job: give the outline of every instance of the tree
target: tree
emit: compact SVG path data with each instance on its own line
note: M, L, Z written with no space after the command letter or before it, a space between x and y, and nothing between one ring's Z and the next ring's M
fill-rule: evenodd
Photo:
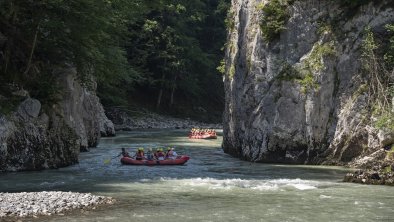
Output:
M0 2L0 32L7 38L0 62L2 71L0 75L5 82L15 82L20 85L32 89L32 94L44 100L48 93L54 93L50 90L39 86L43 80L42 76L53 76L55 68L71 65L77 68L80 81L87 86L93 74L99 81L110 81L135 75L135 72L131 72L125 56L124 43L132 12L124 9L138 5L140 1L116 0L111 1L101 0L93 2L86 0L42 0L38 1L30 0L23 1L11 0ZM44 78L52 81L56 78Z

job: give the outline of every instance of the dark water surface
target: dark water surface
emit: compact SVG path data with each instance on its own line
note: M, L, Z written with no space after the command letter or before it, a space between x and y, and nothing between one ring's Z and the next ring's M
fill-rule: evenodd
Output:
M223 153L220 147L221 137L217 140L188 140L186 130L140 130L120 134L116 137L102 139L99 146L88 153L81 153L80 164L62 169L37 172L25 172L0 174L0 192L40 191L49 190L88 192L98 195L111 196L117 199L116 204L85 212L75 211L62 216L43 217L29 220L38 221L232 221L364 221L394 221L394 187L351 184L340 182L348 169L338 167L291 165L257 164L238 160ZM192 157L184 166L122 166L117 158L106 161L119 153L121 147L128 147L130 152L139 147L175 146L178 154L186 154Z

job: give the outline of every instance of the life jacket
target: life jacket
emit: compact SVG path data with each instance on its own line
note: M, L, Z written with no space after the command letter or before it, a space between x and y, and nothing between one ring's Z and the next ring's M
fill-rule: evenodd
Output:
M157 156L160 157L164 157L165 156L163 152L161 151L157 153Z
M148 160L152 160L153 159L153 155L152 152L149 151L146 153L147 157Z
M173 152L174 151L170 150L167 152L165 157L168 158L173 156Z
M125 151L124 152L122 151L121 153L123 157L130 157L129 153Z
M138 151L136 155L136 158L143 158L144 156L144 152L142 151Z

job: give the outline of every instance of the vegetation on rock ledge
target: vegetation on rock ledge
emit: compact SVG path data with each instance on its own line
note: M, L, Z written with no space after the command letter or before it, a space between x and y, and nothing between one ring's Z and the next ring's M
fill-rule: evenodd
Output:
M262 3L258 4L256 7L257 10L262 12L262 16L260 22L260 28L264 39L270 42L274 40L279 37L281 31L285 30L285 25L289 17L288 6L293 3L293 0L272 0L266 4Z
M365 38L362 46L363 52L362 57L363 69L367 76L368 76L369 86L368 92L370 105L373 112L372 114L374 118L374 123L377 128L394 130L394 109L393 105L394 93L394 65L392 61L392 50L394 47L394 25L387 25L387 35L384 39L377 39L372 31L368 28L365 33ZM383 43L378 45L379 40Z

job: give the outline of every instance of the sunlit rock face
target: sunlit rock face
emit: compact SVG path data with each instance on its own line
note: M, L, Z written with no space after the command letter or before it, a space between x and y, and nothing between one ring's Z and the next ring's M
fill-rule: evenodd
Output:
M232 21L229 30L226 54L226 72L224 77L225 89L225 102L223 148L225 152L249 161L323 164L347 164L363 165L380 158L384 158L382 147L394 143L393 132L384 132L373 127L370 120L371 114L368 108L367 82L361 71L362 65L360 61L362 44L366 27L370 27L375 32L383 32L385 24L394 22L393 2L389 1L364 5L354 10L346 10L333 1L293 1L288 8L288 16L283 29L275 39L268 41L262 35L260 23L263 15L260 7L270 1L240 0L233 0L230 14Z
M102 106L94 91L96 89L88 90L78 83L75 69L71 68L57 71L60 77L58 81L60 96L60 100L50 107L43 107L40 101L30 97L25 92L23 101L19 104L15 112L12 112L6 115L0 114L0 171L10 171L33 170L62 167L77 163L79 153L97 145L100 135L106 136L110 136L115 134L112 122L107 119Z
M115 132L113 124L106 116L103 108L98 98L95 93L96 89L96 85L94 81L92 81L90 89L85 88L78 82L76 70L73 68L63 70L59 70L58 76L60 76L58 83L63 90L62 99L57 108L64 114L64 118L68 125L75 130L80 139L80 144L82 152L90 147L95 147L97 144L100 136L111 136L115 135Z

